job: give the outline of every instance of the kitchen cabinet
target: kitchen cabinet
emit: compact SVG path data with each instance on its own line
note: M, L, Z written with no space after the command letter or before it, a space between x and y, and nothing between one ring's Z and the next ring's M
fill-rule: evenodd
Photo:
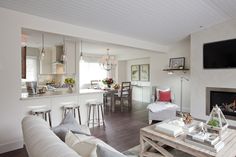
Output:
M21 55L22 65L21 63L22 78L25 79L27 75L26 74L27 70L26 63L28 64L29 58L34 58L36 63L36 70L37 74L36 76L42 75L59 74L67 74L71 75L76 73L76 42L74 38L62 36L62 35L51 34L49 33L44 33L45 35L45 45L39 46L37 44L27 45L27 49L26 47L22 47L21 51ZM29 43L35 43L39 41L33 41L36 39L41 38L42 32L39 32L32 35L36 37L29 38ZM44 49L44 55L42 55L42 49ZM33 30L29 30L30 33Z
M25 46L21 48L21 72L22 76L21 77L22 79L26 79L26 46Z
M76 43L75 41L71 41L67 40L69 41L65 41L65 46L66 62L66 73L69 74L75 74L76 72Z
M76 64L76 58L75 60L76 54L76 42L74 41L65 41L65 54L66 58L64 62L62 59L62 55L64 54L64 49L63 45L58 45L45 49L46 52L44 57L41 61L40 68L40 74L75 74Z

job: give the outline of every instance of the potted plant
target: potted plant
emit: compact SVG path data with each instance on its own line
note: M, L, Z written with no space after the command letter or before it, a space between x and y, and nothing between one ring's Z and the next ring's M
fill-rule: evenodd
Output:
M71 93L73 92L73 85L75 84L75 80L72 78L66 78L64 81L64 83L68 85L68 92Z
M213 107L211 112L209 116L209 118L205 125L206 128L208 132L215 133L219 134L219 135L221 139L222 135L226 130L228 126L228 123L225 117L220 108L217 105Z
M118 90L120 87L121 86L117 83L116 83L112 85L113 88Z

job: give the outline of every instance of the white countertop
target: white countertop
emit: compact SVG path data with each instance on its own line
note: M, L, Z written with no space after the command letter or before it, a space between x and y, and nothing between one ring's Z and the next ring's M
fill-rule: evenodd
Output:
M43 94L30 95L27 93L21 93L21 98L19 99L23 100L27 100L41 98L48 98L62 96L71 96L78 95L77 92L74 92L70 93L66 91L55 91L53 92L47 92Z
M104 91L99 89L80 89L79 93L80 95L87 94L101 93L104 93Z
M28 100L42 98L60 97L63 96L69 96L84 95L89 94L104 93L104 91L99 89L80 89L79 95L76 91L75 91L71 93L69 93L69 92L65 90L66 91L51 91L50 93L50 91L43 94L30 95L27 93L21 93L21 98L19 99L24 100Z

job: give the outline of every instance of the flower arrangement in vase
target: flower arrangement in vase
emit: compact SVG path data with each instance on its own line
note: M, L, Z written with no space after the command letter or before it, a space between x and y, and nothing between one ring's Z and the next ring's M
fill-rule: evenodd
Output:
M112 78L107 78L103 80L102 79L103 84L107 85L108 88L111 88L111 84L113 84L113 82L114 82Z
M117 90L120 89L120 85L117 83L116 83L112 85L112 88L117 89Z
M73 91L73 85L75 84L75 80L72 78L66 78L64 81L64 83L68 85L68 92L72 93Z

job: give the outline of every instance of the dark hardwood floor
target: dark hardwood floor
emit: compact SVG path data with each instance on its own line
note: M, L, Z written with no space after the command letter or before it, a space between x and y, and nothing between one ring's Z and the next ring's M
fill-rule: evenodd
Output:
M122 152L139 144L139 129L148 125L148 113L146 109L147 104L145 104L138 102L133 102L133 107L131 111L124 110L122 113L118 107L116 110L116 112L112 113L106 111L105 114L106 128L101 127L97 127L91 130L92 135L97 137L101 139L116 149ZM25 149L20 149L14 151L2 154L0 154L0 157L28 157L27 153Z
M94 129L91 129L91 133L95 136L101 139L113 147L122 152L126 150L139 144L139 129L148 125L148 113L146 107L148 105L137 102L134 102L133 105L132 111L126 111L120 112L118 107L115 113L106 113L105 116L106 124L106 128L105 130L98 127L93 130Z

